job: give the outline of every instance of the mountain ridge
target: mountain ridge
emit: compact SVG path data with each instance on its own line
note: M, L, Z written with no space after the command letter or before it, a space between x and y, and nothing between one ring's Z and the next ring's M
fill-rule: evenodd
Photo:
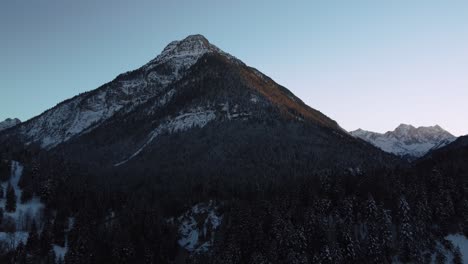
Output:
M352 137L333 120L319 111L307 105L290 91L256 69L249 66L211 44L202 35L192 35L182 40L170 42L159 56L137 69L118 75L115 79L93 90L66 100L42 114L7 132L0 134L0 141L14 150L21 146L37 146L43 151L54 154L85 167L92 166L106 174L115 169L134 168L138 164L155 173L166 174L158 167L173 168L188 157L196 164L222 164L228 161L209 155L205 156L195 152L218 152L222 156L233 155L226 167L235 168L236 174L247 164L242 160L257 148L260 156L251 159L275 167L271 162L284 163L286 168L307 166L312 162L315 170L333 167L340 170L352 169L357 171L378 166L392 166L400 161L367 143ZM173 152L188 147L179 145L177 141L184 141L191 148L183 159ZM203 174L199 167L187 166L185 174L196 173ZM223 168L210 165L220 175L224 175ZM289 158L280 158L279 149L284 149ZM200 138L208 137L204 146L199 146ZM224 138L229 138L238 144L231 145ZM162 152L167 154L155 160ZM265 161L260 157L271 157ZM173 154L172 160L166 159ZM261 173L256 169L251 172Z
M68 140L73 137L93 129L93 126L100 124L120 111L130 111L136 106L147 101L151 97L163 94L167 86L181 78L185 71L193 65L203 54L216 52L232 60L239 61L210 43L202 35L191 35L180 41L173 41L164 48L161 54L138 69L121 74L109 82L93 90L82 93L64 101L23 123L19 132L26 140L28 144L37 142L42 148L49 149Z
M246 65L235 57L223 51L211 43L201 35L190 35L182 40L169 43L157 57L139 68L119 75L113 80L93 90L77 95L58 104L54 107L27 121L22 124L16 134L20 136L26 144L37 143L44 149L50 149L83 133L89 132L119 112L129 112L154 97L162 97L162 101L168 100L174 95L174 91L166 88L172 84L180 80L201 57L206 54L217 54L243 69L243 74L250 75L248 79L252 82L264 82L269 85L278 86L271 79L257 70L249 67L250 70L245 70ZM335 121L323 118L323 114L309 107L296 97L288 90L283 87L282 93L286 93L289 98L283 96L273 89L273 93L264 89L261 93L277 103L292 106L293 110L299 113L316 119L325 126L338 126ZM287 102L292 100L299 103L299 108L295 103ZM262 88L263 85L252 84Z
M21 120L17 118L6 118L5 120L0 122L0 131L2 131L13 127L21 123Z
M409 156L415 158L421 157L430 151L444 146L454 141L456 137L438 125L430 126L425 126L415 127L409 124L400 124L395 130L382 133L380 133L359 129L350 132L351 135L364 140L374 145L387 152L402 156Z
M155 97L137 108L132 112L119 114L94 132L98 134L104 134L110 130L114 131L115 139L111 145L127 144L126 150L133 150L113 159L113 165L122 165L140 155L145 155L141 151L154 148L149 145L158 144L156 138L165 136L174 132L183 133L193 127L203 128L211 123L218 123L233 122L240 125L267 118L277 123L281 119L289 120L300 123L309 122L315 126L331 129L329 133L335 133L339 137L344 137L354 141L352 137L348 136L335 122L325 116L325 122L329 122L329 127L306 116L302 118L298 112L284 105L273 103L250 85L252 81L238 81L244 71L238 68L237 64L225 64L223 57L213 54L198 62L193 68L188 80L183 79L169 87L170 91L175 91L170 100L159 106L160 97ZM87 144L92 139L82 139L77 143L71 142L71 144L80 147ZM127 129L134 129L135 136L128 137ZM96 157L106 155L111 152L115 154L120 151L106 151ZM109 142L111 137L106 136L101 139ZM248 77L261 78L256 75L249 74ZM316 115L323 115L318 111L314 110ZM304 105L304 111L311 107ZM267 76L262 78L272 82ZM296 101L303 104L299 98ZM270 89L277 89L273 85ZM136 126L135 122L142 123ZM135 126L139 129L131 128ZM121 130L121 134L116 133Z

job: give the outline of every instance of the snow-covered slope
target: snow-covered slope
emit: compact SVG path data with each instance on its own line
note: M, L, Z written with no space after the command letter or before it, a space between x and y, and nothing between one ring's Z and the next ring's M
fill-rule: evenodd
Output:
M16 118L12 119L10 118L8 118L4 121L0 122L0 131L13 127L21 123L21 121L20 120Z
M115 166L119 166L125 163L136 156L143 151L145 147L149 145L156 137L162 133L167 132L169 133L185 131L191 128L196 127L203 127L208 123L216 118L215 111L211 110L205 111L203 109L199 109L199 111L193 111L179 115L180 116L168 118L169 120L159 126L149 134L148 139L137 151L130 156L124 160L120 162L115 164Z
M318 165L325 167L331 164L345 168L362 168L364 157L368 156L379 165L384 159L386 164L396 161L395 157L382 152L349 135L335 121L304 103L290 91L259 71L245 64L211 44L202 35L192 35L183 40L172 42L153 60L136 70L119 75L116 79L95 90L77 96L61 103L35 118L6 131L0 132L0 145L6 148L38 145L51 153L57 153L75 163L124 169L149 160L159 160L154 157L164 152L166 157L179 152L173 142L177 136L186 141L185 148L190 150L184 159L192 155L198 162L208 164L223 161L223 155L217 161L211 154L203 157L202 153L210 153L212 149L218 153L226 152L225 157L235 153L242 153L260 141L267 147L280 139L283 145L301 145L305 153L312 155ZM236 157L235 166L243 166L242 158ZM178 161L179 156L163 160L172 163ZM238 142L237 146L231 146L226 137ZM275 154L272 148L268 148L266 156ZM207 142L199 141L199 136L210 138ZM160 168L151 162L155 170ZM258 137L255 143L251 140Z
M212 200L208 203L200 203L195 205L189 210L179 217L174 219L173 217L167 221L179 226L179 238L178 242L181 247L192 253L199 253L208 251L214 243L215 234L222 222L223 217L219 212L217 205Z
M9 183L10 183L14 190L16 198L16 207L14 211L10 212L6 211L5 204L6 206L6 197L0 197L0 207L4 210L2 222L4 226L7 223L12 223L15 227L13 232L5 232L3 229L0 233L0 245L4 244L9 250L16 248L21 241L25 245L28 238L28 231L33 219L37 224L42 216L45 205L41 202L39 197L35 196L30 200L24 203L21 202L21 197L23 192L19 186L19 182L23 172L23 167L18 161L12 161L11 168L11 176L9 181L3 182L0 183L0 188L2 188L5 194Z
M393 131L389 131L383 134L360 129L350 132L354 136L364 140L387 152L402 156L420 157L426 154L428 151L442 147L454 141L457 138L437 125L428 127L419 127L417 128L411 125L401 124Z
M181 79L190 67L196 63L204 54L215 52L237 63L242 63L210 43L202 35L192 35L180 41L173 41L165 48L159 56L137 70L120 75L113 81L95 90L79 95L60 104L37 117L19 126L19 133L25 143L38 143L41 147L49 149L74 137L90 131L119 112L129 112L139 105L154 97L161 97L161 104L168 103L173 92L166 89L169 85Z

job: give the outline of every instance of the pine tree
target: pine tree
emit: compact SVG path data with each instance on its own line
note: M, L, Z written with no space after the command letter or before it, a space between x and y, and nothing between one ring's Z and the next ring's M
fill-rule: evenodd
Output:
M0 208L0 225L2 225L4 217L4 212L3 208Z
M364 250L363 251L367 259L374 263L382 263L386 255L385 252L385 241L388 234L386 231L387 228L384 210L379 205L378 207L376 203L371 194L367 200L364 205L364 212L366 232L366 237L362 244Z
M69 234L69 238L68 242L69 248L65 256L64 262L68 264L88 263L92 262L91 258L92 254L90 248L91 238L92 236L90 231L85 224L82 223L83 220L77 219L75 224L73 228Z
M357 243L356 242L353 237L353 223L344 221L339 227L338 230L338 236L339 234L338 241L338 246L339 244L342 250L343 260L343 261L347 263L352 263L355 261L357 253L358 247Z
M29 201L33 198L33 191L31 186L26 186L23 190L21 196L21 203L23 203L23 204Z
M46 257L46 262L44 263L50 264L54 264L58 263L54 250L51 248L48 253Z
M457 246L455 249L454 253L453 264L463 264L462 257L462 255L459 247Z
M33 220L26 245L26 247L25 248L27 253L33 255L38 255L39 238L37 229L36 222Z
M64 264L64 259L62 257L58 257L57 261L56 259L56 264Z
M446 259L447 259L445 255L442 252L438 251L436 253L435 263L438 264L444 264L446 263Z
M405 263L413 259L417 255L415 251L416 251L414 244L414 230L413 226L411 222L410 213L410 209L409 205L404 196L403 195L400 199L398 214L400 223L399 230L400 252L400 256Z
M372 195L369 194L368 201L367 199L365 211L366 220L371 221L371 222L376 220L377 216L377 206L375 201L372 196Z
M12 162L1 159L0 160L0 181L4 182L9 180L11 176L11 163Z
M15 250L12 263L26 263L26 254L25 247L22 241L21 240Z
M378 232L381 238L382 248L384 255L388 255L390 253L392 246L393 237L392 230L392 218L389 211L386 210L382 208L380 214L379 213L378 228Z
M42 232L41 232L39 244L40 248L40 255L43 256L47 256L52 249L51 227L49 221L46 221L46 223L44 225Z
M267 264L269 263L268 260L262 253L258 252L254 252L251 257L250 263L263 264Z
M7 187L7 192L5 210L8 212L14 212L16 209L16 196L14 188L12 187L10 183L9 183Z
M331 264L335 262L334 261L332 253L328 245L325 245L321 250L318 256L314 257L313 263L327 264Z
M53 229L52 231L53 235L54 243L61 246L65 246L65 231L67 219L63 213L59 212L58 212L54 222L53 225Z
M463 232L465 236L468 236L468 201L466 198L463 200L461 214L462 214L463 224Z

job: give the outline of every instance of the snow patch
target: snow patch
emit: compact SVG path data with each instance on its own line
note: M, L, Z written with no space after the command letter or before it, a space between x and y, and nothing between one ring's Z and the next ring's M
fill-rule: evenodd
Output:
M215 111L211 110L204 110L198 109L198 112L191 112L183 113L167 121L160 125L149 134L145 142L139 149L126 159L118 163L114 164L114 166L119 166L124 164L138 155L150 144L154 141L154 139L163 133L173 133L185 131L190 129L194 127L203 127L211 121L215 119L216 117Z
M128 80L122 81L120 82L122 86L121 89L126 95L130 95L134 93L136 89L142 88L147 86L147 82L143 79L131 79L133 80Z
M176 132L185 131L193 127L203 127L211 121L216 118L215 112L211 110L207 110L209 111L191 112L182 114L176 117L166 125L166 130L172 133Z
M256 103L259 101L258 97L256 95L252 95L250 99L251 102Z
M459 234L453 234L446 237L446 239L450 241L454 246L455 248L458 247L460 248L460 253L461 251L463 263L468 263L468 238L463 235Z
M15 192L17 200L16 205L16 210L13 212L7 212L4 210L4 221L10 221L16 225L16 232L0 232L0 243L6 244L10 250L17 247L20 242L26 243L28 236L27 230L33 219L38 223L42 216L42 211L45 206L38 197L33 196L32 200L25 203L21 203L21 199L22 191L18 185L23 172L23 167L18 161L12 161L11 168L11 176L9 181ZM2 182L1 187L6 195L8 182ZM0 207L4 209L6 202L6 198L0 198Z
M13 233L5 232L0 232L0 244L1 244L5 245L7 249L12 250L16 248L20 243L26 244L28 237L28 232L22 231L11 232Z
M58 259L64 260L66 254L68 250L68 246L62 247L54 244L53 246L53 250L55 254L57 261L60 260Z
M208 203L201 203L194 206L191 209L181 216L176 219L179 224L179 234L180 238L178 241L179 245L190 252L200 253L208 251L214 240L214 236L222 221L222 216L217 213L218 207L211 201Z
M18 185L23 172L23 167L20 163L16 161L12 161L12 172L10 180L10 183L15 191L16 197L16 210L13 212L8 212L4 209L4 215L5 219L9 219L13 220L16 224L16 230L23 230L30 224L29 221L36 220L36 223L42 216L42 212L45 205L40 201L39 197L34 196L31 200L25 203L21 203L22 191ZM0 200L0 207L5 209L6 199L2 197ZM1 186L6 194L8 182L3 182Z
M101 91L94 96L90 97L77 97L66 103L60 105L50 110L28 123L21 127L21 133L27 137L30 142L27 143L38 142L42 148L49 149L78 135L87 131L94 126L109 118L130 102L125 100L119 101L112 101L107 97L110 97L107 91Z
M225 103L219 105L223 108L221 110L226 113L226 118L229 120L237 119L241 118L244 120L253 114L246 112L239 112L238 110L239 106L237 104L231 109L228 102Z

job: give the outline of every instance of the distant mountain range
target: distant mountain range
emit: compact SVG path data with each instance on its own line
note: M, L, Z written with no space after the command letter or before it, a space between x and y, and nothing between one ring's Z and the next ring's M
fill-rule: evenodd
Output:
M416 127L406 124L401 124L393 131L389 131L383 134L359 129L349 133L354 136L362 139L387 152L402 156L416 157L421 157L431 150L440 148L454 141L456 137L439 126L438 125L426 127Z
M1 122L0 123L0 131L10 128L17 125L21 123L21 121L19 119L15 118L7 118L7 119Z

